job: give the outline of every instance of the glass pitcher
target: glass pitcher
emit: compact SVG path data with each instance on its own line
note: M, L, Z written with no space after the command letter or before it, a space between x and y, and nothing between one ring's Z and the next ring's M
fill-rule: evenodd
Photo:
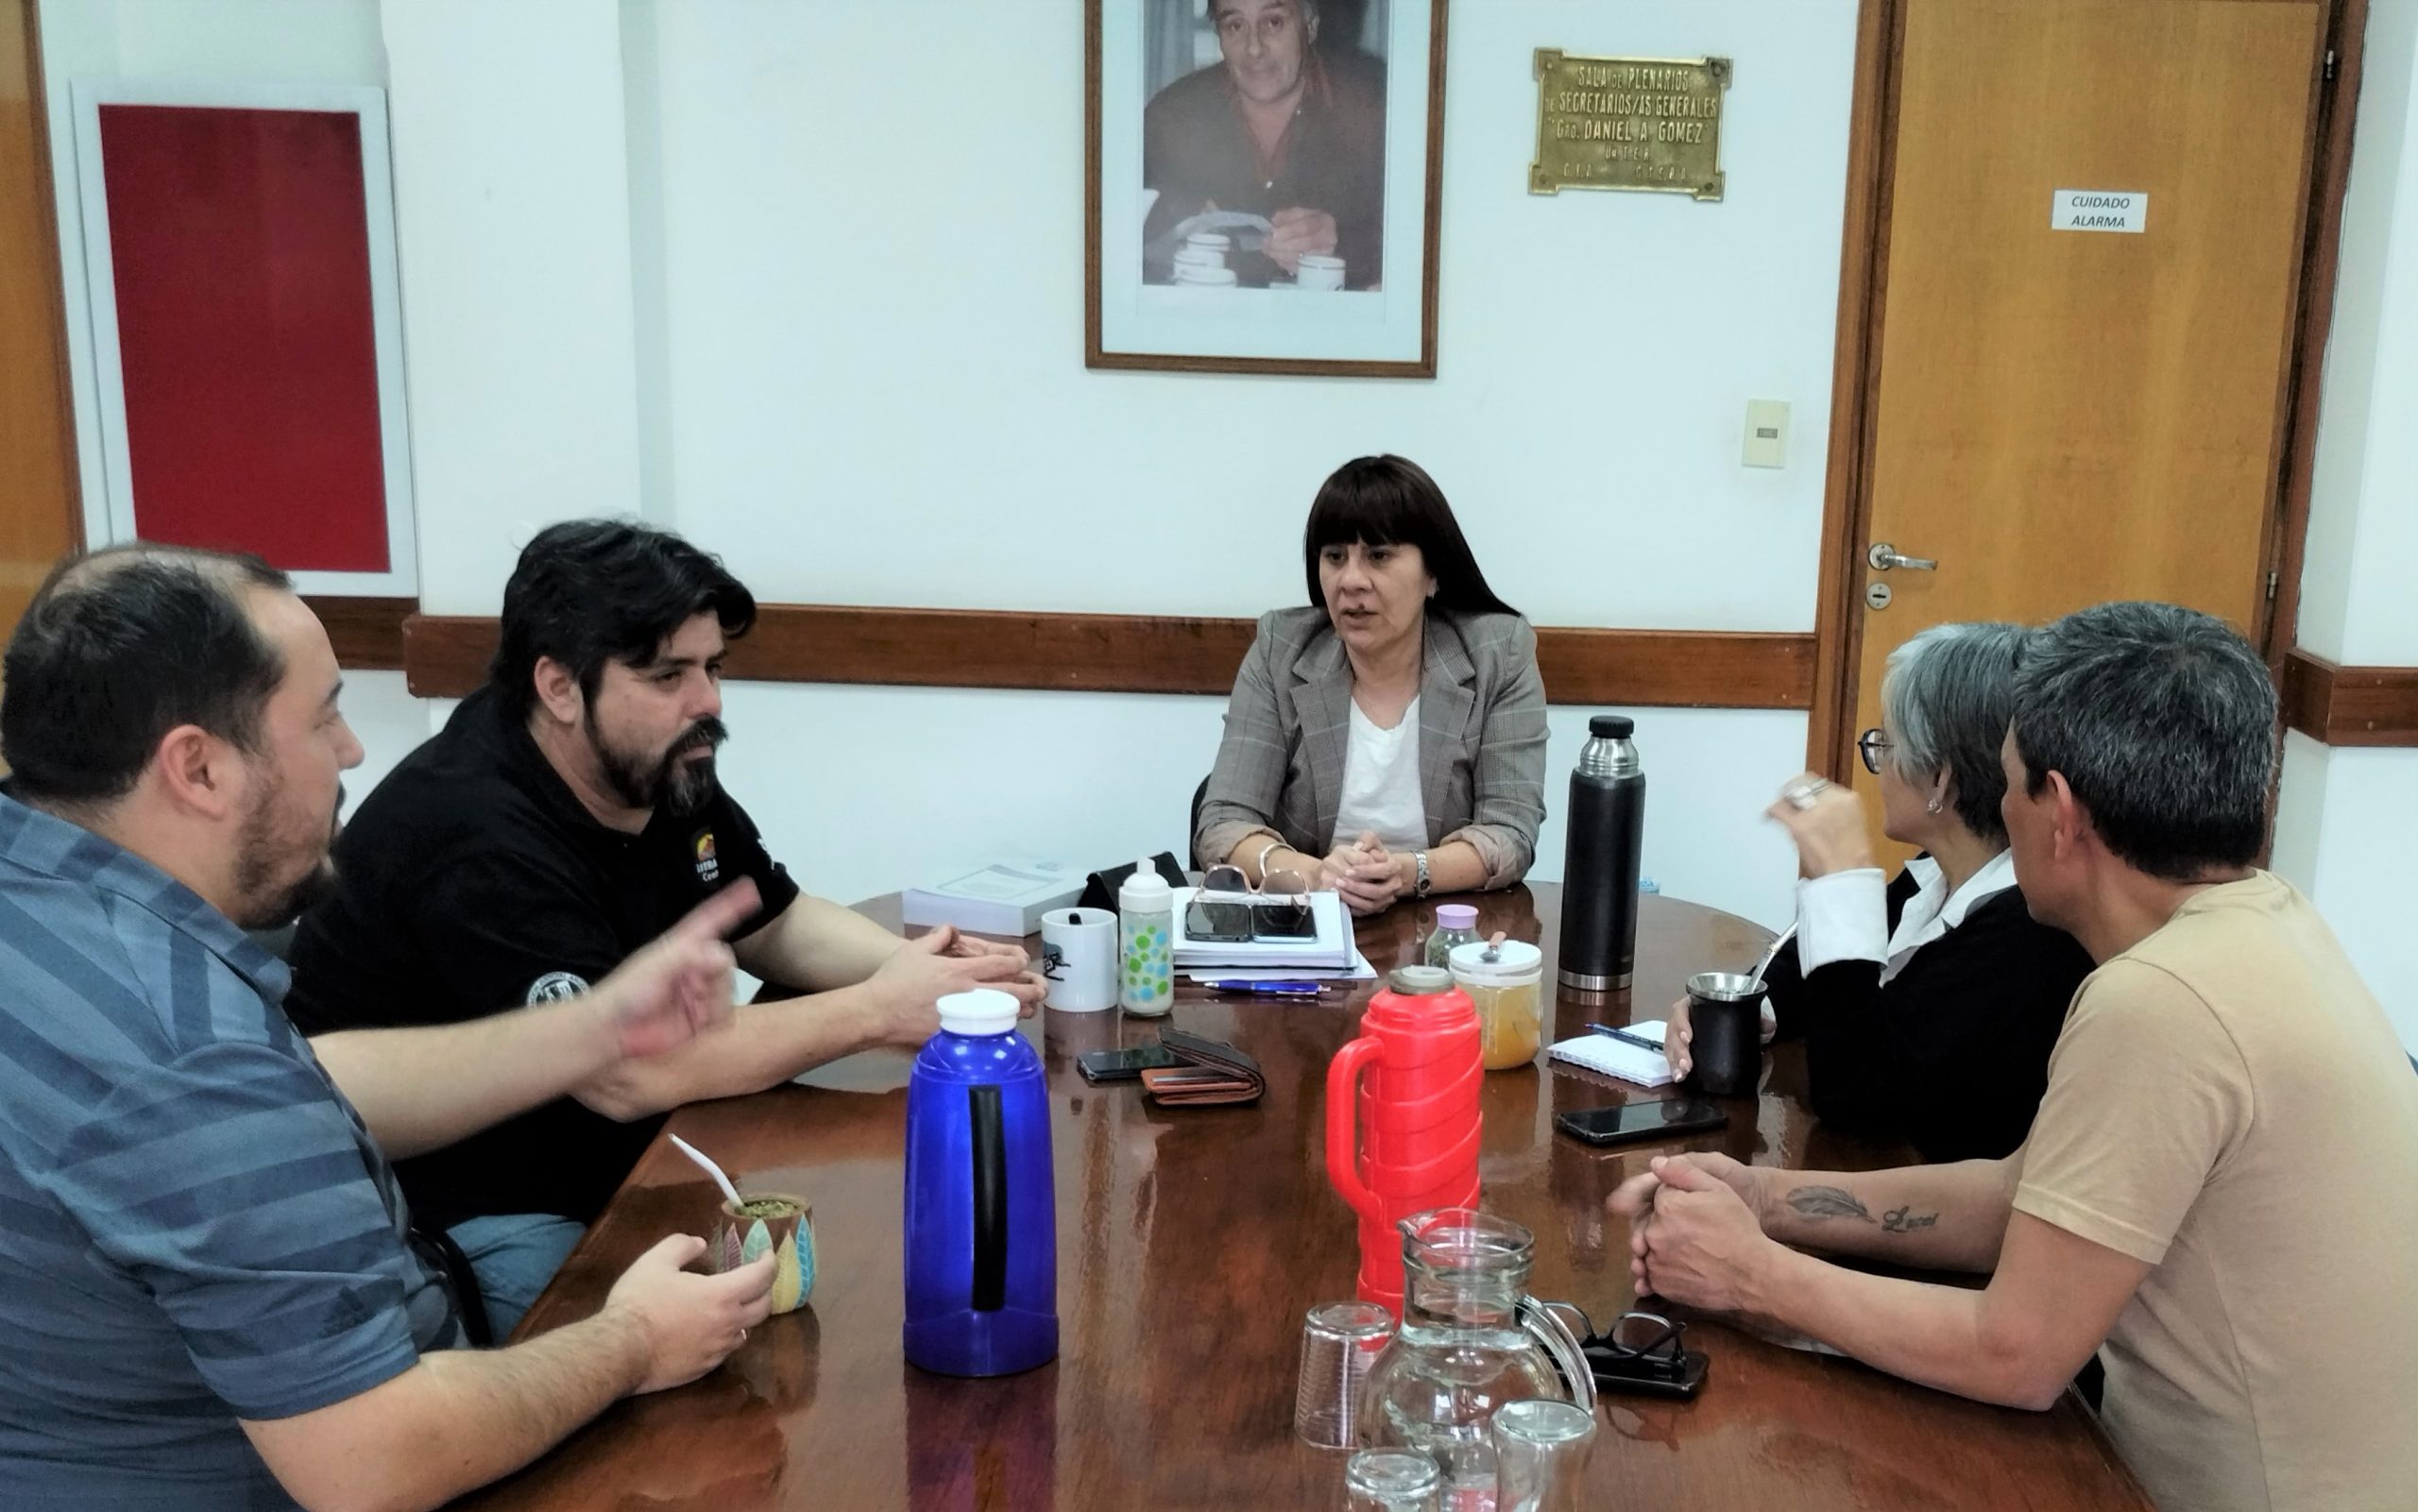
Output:
M1594 1382L1574 1336L1552 1309L1524 1296L1532 1266L1534 1234L1518 1223L1466 1207L1424 1212L1402 1221L1405 1285L1400 1328L1363 1384L1357 1438L1364 1447L1404 1447L1433 1454L1442 1468L1446 1506L1490 1506L1497 1482L1491 1419L1497 1406L1530 1397L1571 1402L1592 1413Z

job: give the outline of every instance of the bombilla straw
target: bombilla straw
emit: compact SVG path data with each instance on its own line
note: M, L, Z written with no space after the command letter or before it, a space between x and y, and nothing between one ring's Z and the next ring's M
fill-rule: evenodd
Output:
M1749 978L1749 992L1762 984L1765 974L1779 953L1796 933L1796 925L1793 922L1788 928L1779 935L1755 967Z
M732 1182L717 1164L675 1133L669 1138L680 1150L707 1173L735 1208L741 1206L741 1198Z

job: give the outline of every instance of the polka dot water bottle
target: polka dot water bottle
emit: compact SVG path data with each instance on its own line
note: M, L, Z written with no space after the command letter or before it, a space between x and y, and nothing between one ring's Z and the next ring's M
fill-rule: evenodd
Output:
M1164 1017L1173 1007L1172 955L1172 891L1150 859L1145 857L1120 887L1118 896L1120 963L1119 1003L1126 1012L1144 1017Z

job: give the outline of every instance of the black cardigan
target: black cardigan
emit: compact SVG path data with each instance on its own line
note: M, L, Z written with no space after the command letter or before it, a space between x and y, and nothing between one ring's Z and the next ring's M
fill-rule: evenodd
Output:
M1856 1132L1906 1139L1930 1162L2004 1157L2022 1145L2045 1089L2048 1062L2074 993L2094 963L2070 935L2033 920L2018 888L2010 887L1975 904L1959 925L1916 950L1889 984L1881 985L1878 960L1836 960L1805 977L1794 939L1780 950L1765 976L1780 1036L1805 1037L1811 1101L1818 1117ZM1892 931L1919 884L1903 869L1887 890L1887 922Z

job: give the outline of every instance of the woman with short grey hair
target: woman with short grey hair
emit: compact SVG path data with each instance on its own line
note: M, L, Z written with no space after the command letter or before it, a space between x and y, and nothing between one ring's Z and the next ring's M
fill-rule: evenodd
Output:
M1889 883L1874 855L1863 803L1853 791L1809 773L1790 781L1769 811L1795 839L1800 864L1796 933L1766 972L1771 996L1765 1032L1806 1038L1810 1099L1822 1119L1866 1133L1908 1139L1930 1161L2004 1157L2022 1144L2046 1084L2046 1068L2069 1003L2092 962L2071 937L2034 921L2018 887L2000 807L2006 782L2001 754L2011 716L2016 656L2025 632L2011 623L1948 623L1919 633L1891 654L1882 687L1882 722L1857 742L1866 768L1879 777L1882 834L1919 852ZM1675 1069L1686 1074L1689 1040L1684 1001L1669 1026Z

